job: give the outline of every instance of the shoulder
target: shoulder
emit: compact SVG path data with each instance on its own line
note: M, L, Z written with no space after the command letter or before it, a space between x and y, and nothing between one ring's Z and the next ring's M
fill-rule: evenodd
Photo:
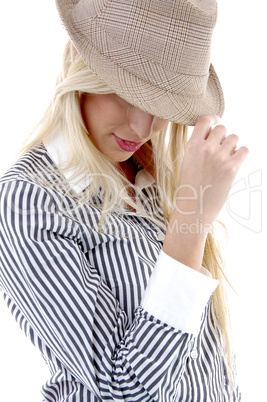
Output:
M7 209L12 206L13 211L15 205L21 209L22 206L29 208L37 208L42 201L42 206L45 204L57 203L57 198L60 198L58 192L58 188L56 179L59 175L55 166L43 144L33 148L21 156L15 163L0 179L0 202L1 208ZM59 205L62 200L58 200Z
M40 182L40 177L42 176L53 169L55 169L53 163L48 154L46 149L43 144L42 144L33 148L21 156L6 172L0 179L0 187L5 183L16 181Z

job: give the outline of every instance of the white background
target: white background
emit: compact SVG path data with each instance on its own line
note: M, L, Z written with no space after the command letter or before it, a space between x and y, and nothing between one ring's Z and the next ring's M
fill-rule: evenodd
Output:
M243 393L243 402L266 401L266 364L267 352L265 331L266 327L266 307L267 303L266 274L267 265L265 255L267 237L265 204L266 196L266 115L267 71L266 42L267 34L265 17L266 7L263 0L253 2L246 0L219 0L219 16L214 35L212 60L224 88L226 103L226 111L222 121L228 128L229 133L237 133L240 137L240 143L248 146L250 150L249 156L238 174L227 204L220 217L227 225L229 234L229 243L226 249L228 275L239 297L230 292L233 314L233 325L236 351L238 359L239 379ZM1 7L0 39L1 43L1 93L1 125L0 174L3 174L13 161L25 137L42 114L49 101L60 64L66 36L58 17L54 0L15 0L4 2ZM39 354L24 336L6 308L1 298L0 303L0 385L1 402L41 402L40 387L48 377L48 371Z

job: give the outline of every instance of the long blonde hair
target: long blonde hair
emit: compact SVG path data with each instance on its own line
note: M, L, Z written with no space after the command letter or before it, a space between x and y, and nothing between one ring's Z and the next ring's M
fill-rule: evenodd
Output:
M54 135L57 130L64 130L67 136L71 151L67 165L61 167L63 173L65 168L74 171L72 180L81 176L81 171L85 174L89 171L93 179L86 194L83 193L83 202L88 202L100 183L104 188L105 199L102 208L102 219L104 219L105 211L110 210L110 205L117 206L119 200L122 208L127 205L138 212L140 208L129 194L127 187L131 187L131 183L126 183L124 178L114 166L91 142L82 118L80 104L80 94L85 93L105 94L114 92L88 68L69 40L66 46L64 54L62 71L57 79L54 96L42 119L35 128L32 134L33 138L29 137L21 153L23 153ZM167 225L175 203L174 197L178 184L180 167L187 139L187 126L171 123L169 129L158 133L135 153L135 159L154 176L157 186L161 190L160 195L164 217ZM231 367L229 333L229 319L225 286L225 276L222 268L223 264L218 243L215 238L212 230L207 237L203 261L203 266L209 270L213 278L219 279L219 284L212 297L213 320L218 333L222 335L230 366ZM116 191L114 195L114 182ZM162 222L157 223L162 226Z

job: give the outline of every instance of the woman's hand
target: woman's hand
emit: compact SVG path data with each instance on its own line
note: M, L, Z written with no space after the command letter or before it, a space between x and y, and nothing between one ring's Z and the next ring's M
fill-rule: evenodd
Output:
M216 116L206 116L199 119L187 144L181 167L179 183L176 195L176 202L175 209L171 217L163 248L165 252L182 263L196 269L200 269L204 248L207 233L225 203L235 177L241 165L248 153L248 149L244 146L237 149L238 137L233 134L226 137L226 128L222 125L218 125L220 119Z
M237 135L233 134L226 137L226 128L222 125L216 125L220 119L216 116L206 116L199 119L195 126L194 130L190 139L187 144L184 157L181 168L179 185L177 191L177 199L176 210L182 214L189 217L201 218L207 224L212 224L217 217L220 211L225 203L235 177L241 165L248 153L248 149L244 146L236 150L238 139ZM185 200L180 198L185 196Z

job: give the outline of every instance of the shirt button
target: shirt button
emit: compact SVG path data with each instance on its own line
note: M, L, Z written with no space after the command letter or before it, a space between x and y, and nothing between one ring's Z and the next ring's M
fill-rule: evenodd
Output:
M190 357L195 360L196 358L197 360L198 354L198 353L196 349L193 349L190 354Z
M165 234L161 232L159 232L158 234L157 232L157 237L159 241L163 241L165 238Z

